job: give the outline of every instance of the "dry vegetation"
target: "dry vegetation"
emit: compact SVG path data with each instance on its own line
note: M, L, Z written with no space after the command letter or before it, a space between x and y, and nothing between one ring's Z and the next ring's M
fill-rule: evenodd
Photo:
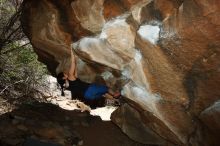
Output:
M13 108L15 104L22 102L28 102L31 100L27 97L32 97L37 91L38 86L42 86L45 85L44 76L47 72L46 67L37 61L37 57L33 50L32 46L30 45L29 41L24 34L20 23L21 7L22 0L0 0L0 61L0 113L7 111Z

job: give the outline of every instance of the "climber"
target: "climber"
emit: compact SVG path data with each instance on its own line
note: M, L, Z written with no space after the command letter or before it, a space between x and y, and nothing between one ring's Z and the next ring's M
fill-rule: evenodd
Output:
M91 108L99 106L104 106L106 100L109 99L107 100L117 101L117 104L119 104L118 100L116 99L120 97L120 93L118 92L114 92L106 86L104 85L100 85L93 83L89 83L81 81L77 76L76 63L75 57L71 51L71 65L68 73L66 73L62 72L57 75L57 82L60 84L61 88L62 96L64 96L64 89L70 90L71 91L72 99L75 98L80 100L86 104L90 105L92 107Z

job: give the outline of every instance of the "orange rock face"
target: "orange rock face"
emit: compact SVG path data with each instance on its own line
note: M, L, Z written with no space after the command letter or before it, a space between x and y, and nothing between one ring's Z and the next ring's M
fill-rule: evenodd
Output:
M219 145L219 118L213 118L219 115L220 85L220 8L220 0L69 0L55 1L44 0L40 1L30 0L25 0L23 5L22 24L25 32L29 38L40 60L46 64L51 73L55 74L68 69L70 61L70 49L73 49L77 56L82 59L78 61L79 76L85 80L90 81L99 81L104 82L112 88L122 89L122 93L126 98L127 104L121 107L112 117L114 122L129 136L135 140L146 144L179 145L193 145L197 146L206 145ZM143 137L136 138L141 135L138 131L143 128L147 128L143 131ZM136 115L131 117L133 122L129 122L129 113ZM153 139L145 139L146 134ZM140 127L136 126L141 122Z

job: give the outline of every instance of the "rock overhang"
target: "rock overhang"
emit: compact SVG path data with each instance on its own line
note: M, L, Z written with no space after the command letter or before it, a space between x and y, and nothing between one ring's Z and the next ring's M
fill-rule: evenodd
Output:
M116 86L122 90L124 95L131 101L130 106L135 109L139 109L131 103L134 102L144 111L139 111L141 115L143 123L148 124L145 120L152 116L142 114L146 111L152 113L158 126L153 126L147 125L161 137L176 144L183 144L196 143L200 141L209 142L209 138L199 139L198 135L192 135L197 126L202 127L204 123L197 122L193 119L199 117L199 114L220 98L220 93L218 89L220 82L218 57L220 56L219 45L220 32L218 16L220 12L218 0L206 1L208 0L198 1L169 0L165 2L164 0L122 0L118 1L114 0L72 0L54 1L44 0L42 1L24 0L22 20L23 27L41 61L45 63L54 75L58 72L69 68L70 49L73 49L79 58L79 75L87 81L102 80L112 87ZM110 72L113 76L106 78L102 77L106 72ZM197 134L202 131L197 130Z

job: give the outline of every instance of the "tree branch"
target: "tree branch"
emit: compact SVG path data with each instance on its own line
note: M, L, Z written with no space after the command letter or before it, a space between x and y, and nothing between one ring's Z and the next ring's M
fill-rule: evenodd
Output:
M21 30L21 26L20 25L15 29L7 36L6 40L12 40L14 39L10 39L12 35L16 33L16 31L17 33L20 28Z
M0 93L0 95L2 95L6 89L7 89L12 86L21 82L24 82L24 80L19 80L21 81L18 81L12 84L5 87Z
M4 55L10 52L12 52L16 50L26 46L30 44L30 42L27 43L21 46L16 47L12 49L6 51L0 54L4 54Z
M5 34L15 25L13 24L17 24L15 23L19 20L21 13L21 9L20 9L13 15L12 15L8 22L3 29L4 29L3 34Z

